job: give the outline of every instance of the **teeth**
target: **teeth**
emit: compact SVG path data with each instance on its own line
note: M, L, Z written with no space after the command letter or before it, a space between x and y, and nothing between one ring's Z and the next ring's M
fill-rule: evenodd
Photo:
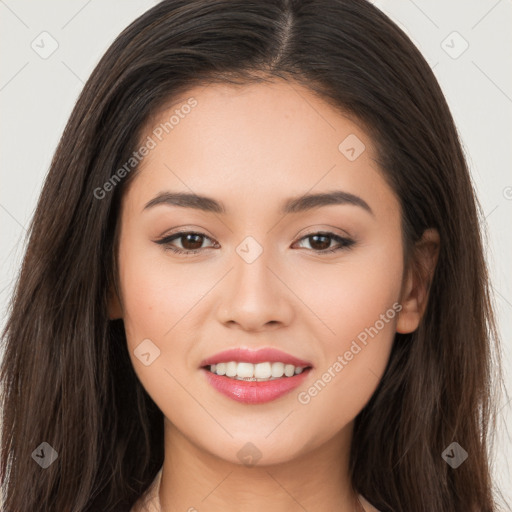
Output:
M254 364L246 362L239 362L231 361L226 363L218 363L209 367L210 371L219 375L223 375L238 380L259 381L274 380L283 376L290 377L302 373L305 367L296 367L290 364L285 364L281 362L265 362Z
M280 362L273 362L271 367L272 377L282 377L284 374L284 364Z
M237 369L238 365L236 362L232 361L227 363L226 364L226 371L225 375L228 377L233 377L237 376Z
M245 364L254 368L254 378L262 378L266 379L272 377L271 363L267 362L262 362L264 363L259 363L254 365L247 363L239 363L239 366ZM241 375L237 372L237 376L245 376L250 377L253 375Z
M241 362L237 364L236 371L236 376L244 378L249 378L253 377L260 378L265 378L271 375L260 375L261 371L261 364L254 365L250 363ZM259 367L260 371L257 371Z
M294 375L294 373L295 367L292 365L285 365L284 370L284 372L285 376L290 377Z

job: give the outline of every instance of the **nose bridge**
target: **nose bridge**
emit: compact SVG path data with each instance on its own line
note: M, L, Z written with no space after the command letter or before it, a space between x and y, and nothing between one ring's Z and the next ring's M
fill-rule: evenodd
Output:
M276 276L275 264L272 257L272 248L266 248L253 237L248 235L235 249L236 253L233 257L233 271L225 286L221 299L220 315L223 322L234 322L247 329L258 329L270 323L285 323L290 320L291 306L286 287L280 281Z
M237 256L234 259L235 288L244 293L249 292L259 293L263 291L270 292L273 287L269 282L273 276L268 267L271 265L271 248L265 248L252 237L246 237L243 242L238 245L236 249Z

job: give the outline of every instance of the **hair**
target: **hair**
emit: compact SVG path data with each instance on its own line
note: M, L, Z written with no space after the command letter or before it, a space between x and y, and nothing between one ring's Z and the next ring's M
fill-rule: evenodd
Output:
M100 200L94 195L132 155L153 115L193 86L226 83L241 85L284 80L306 86L335 109L357 119L375 143L378 164L400 203L406 261L414 265L414 245L428 227L439 230L440 249L426 310L416 332L396 335L387 367L376 391L355 420L350 463L352 486L382 512L496 511L497 504L490 473L491 442L496 419L496 382L492 373L500 374L499 346L483 249L482 218L453 118L432 70L408 37L381 11L365 0L164 0L138 18L121 33L98 63L79 97L56 150L27 234L28 243L9 308L9 314L2 338L5 351L0 372L3 406L0 474L5 510L11 512L44 511L127 511L150 484L164 461L163 415L138 380L129 358L123 321L108 319L109 289L118 287L117 260L119 208L123 192L136 174L136 168ZM453 470L440 455L455 440L470 454L468 460ZM43 470L30 455L44 441L58 452L58 460Z

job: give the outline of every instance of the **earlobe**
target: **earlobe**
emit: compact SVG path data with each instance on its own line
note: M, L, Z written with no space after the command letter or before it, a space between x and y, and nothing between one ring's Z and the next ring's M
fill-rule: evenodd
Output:
M396 331L400 333L410 333L417 329L425 311L428 301L430 284L434 274L438 259L440 244L440 239L437 230L432 228L426 230L423 234L422 238L415 244L403 283L400 302L403 307L398 316L396 327Z

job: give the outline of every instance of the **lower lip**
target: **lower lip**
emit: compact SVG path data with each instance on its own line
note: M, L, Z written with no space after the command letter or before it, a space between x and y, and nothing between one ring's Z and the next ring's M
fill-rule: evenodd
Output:
M205 373L209 383L218 391L229 398L239 402L250 404L259 404L269 402L278 398L288 393L299 386L306 378L311 368L305 369L302 373L289 377L283 377L275 380L256 382L258 381L247 381L232 379L228 377L218 375L206 369L202 368Z

